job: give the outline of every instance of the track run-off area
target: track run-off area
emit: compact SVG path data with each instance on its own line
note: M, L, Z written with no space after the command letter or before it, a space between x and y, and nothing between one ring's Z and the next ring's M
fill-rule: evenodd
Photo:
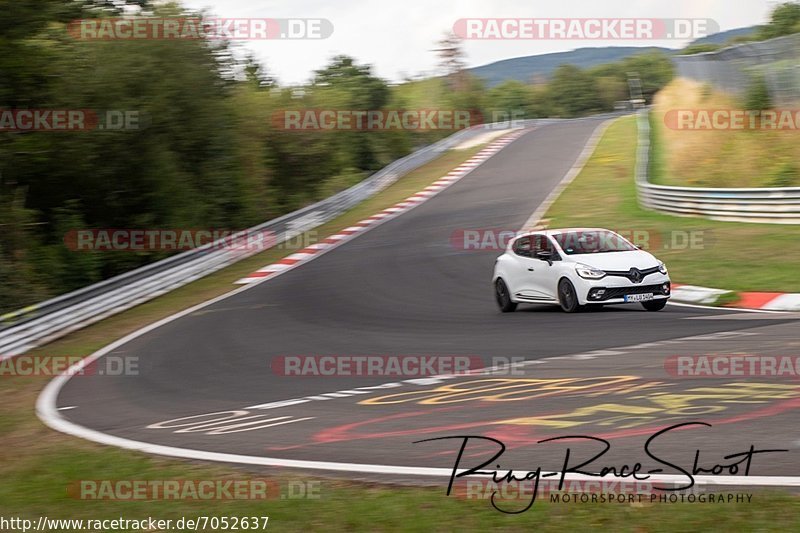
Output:
M551 123L528 130L458 181L398 216L386 219L298 267L165 319L114 343L91 357L136 358L136 376L87 375L55 378L36 403L39 417L54 429L105 444L170 456L275 467L305 468L351 478L448 479L466 435L473 437L462 451L460 468L477 467L497 454L499 440L507 447L486 469L557 471L564 466L566 448L571 449L570 467L604 452L601 438L611 447L582 470L592 472L641 462L653 479L680 482L693 467L708 469L738 461L724 457L755 450L787 450L751 455L750 468L695 475L698 483L773 486L800 486L800 388L792 377L682 377L670 371L675 356L742 353L783 356L799 353L798 324L794 315L670 305L663 311L649 314L636 304L568 315L553 307L520 306L516 313L501 314L494 302L490 277L497 251L466 250L454 244L453 236L467 229L512 230L521 229L574 166L606 119L592 118ZM516 361L517 365L466 374L407 378L352 376L292 376L276 370L287 356L464 356L490 367L500 361ZM676 427L644 445L650 437L671 425ZM541 442L562 435L572 439Z

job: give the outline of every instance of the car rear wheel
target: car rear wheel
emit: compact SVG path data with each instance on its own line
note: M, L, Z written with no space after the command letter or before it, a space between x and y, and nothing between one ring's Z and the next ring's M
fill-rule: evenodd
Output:
M663 309L666 305L668 299L661 299L657 300L653 300L645 302L642 302L642 306L648 311L659 311Z
M495 292L498 305L503 313L514 312L518 305L511 300L507 286L502 279L498 279L495 283Z
M582 306L579 306L577 294L573 285L568 279L563 279L559 282L558 289L559 303L564 311L568 313L572 313L580 310Z

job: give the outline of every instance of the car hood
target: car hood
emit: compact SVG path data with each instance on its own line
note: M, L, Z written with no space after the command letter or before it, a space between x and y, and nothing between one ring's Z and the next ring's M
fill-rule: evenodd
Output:
M649 268L655 267L660 263L657 259L649 253L641 250L634 251L581 254L568 256L572 261L590 266L605 271L626 271L633 267L643 270Z

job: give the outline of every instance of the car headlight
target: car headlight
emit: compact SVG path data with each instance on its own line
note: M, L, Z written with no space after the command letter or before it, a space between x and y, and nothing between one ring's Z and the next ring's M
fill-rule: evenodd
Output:
M602 270L597 269L586 265L576 265L576 273L581 277L587 279L600 279L605 277L606 273Z
M658 266L658 271L662 274L666 275L669 273L668 272L667 268L663 262L660 262Z

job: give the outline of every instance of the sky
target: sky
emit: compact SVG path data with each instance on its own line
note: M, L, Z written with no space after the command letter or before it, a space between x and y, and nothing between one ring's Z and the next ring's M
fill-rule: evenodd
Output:
M253 52L269 73L283 84L298 84L307 81L316 69L322 68L335 54L352 55L359 63L372 65L374 74L391 81L399 81L407 77L437 74L435 43L461 18L698 18L714 19L721 31L767 22L775 0L519 0L182 0L184 5L193 9L207 9L213 16L228 18L301 18L328 19L334 27L330 38L313 40L261 40L239 41L239 47ZM510 58L598 46L662 46L679 49L690 40L593 41L543 40L469 40L464 42L467 65L472 67Z

